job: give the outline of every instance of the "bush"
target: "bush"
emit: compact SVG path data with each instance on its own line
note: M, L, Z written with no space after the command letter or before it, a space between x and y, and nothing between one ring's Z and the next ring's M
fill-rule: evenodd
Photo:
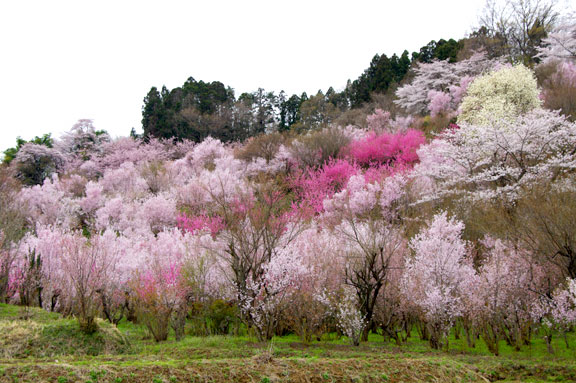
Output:
M318 167L330 160L338 157L342 149L349 144L350 138L338 128L327 128L322 130L316 131L300 138L293 143L290 150L294 158L302 165L308 167Z
M416 149L425 142L424 134L420 131L411 129L403 133L391 134L387 133L379 134L373 133L363 140L355 141L345 149L349 157L360 165L366 167L377 165L409 164L414 162L419 158L416 154Z
M222 335L228 335L234 327L237 331L240 322L238 317L239 313L236 304L217 299L211 302L196 302L192 307L191 314L193 326L193 335L199 336Z
M286 143L287 137L279 133L272 133L270 134L263 134L249 139L242 149L237 152L236 157L246 161L250 161L257 158L264 158L269 163L275 156L281 145Z

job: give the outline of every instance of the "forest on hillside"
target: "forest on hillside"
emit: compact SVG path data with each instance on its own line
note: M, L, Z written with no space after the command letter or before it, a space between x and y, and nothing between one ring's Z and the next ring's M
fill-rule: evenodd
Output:
M0 302L27 308L34 307L75 318L85 335L102 332L102 319L116 325L125 320L144 326L156 342L196 335L235 334L245 331L262 341L293 333L305 343L336 332L357 347L375 333L400 346L415 336L429 343L431 349L449 349L451 333L463 338L471 350L481 342L496 356L504 344L521 351L537 338L544 340L550 353L562 342L568 348L576 323L576 19L561 17L560 11L542 2L511 0L505 13L495 7L487 10L481 27L464 39L431 41L418 52L375 56L363 73L338 93L332 88L311 96L279 94L262 89L236 97L232 89L217 81L208 83L190 78L179 88L151 88L142 107L143 134L114 139L87 120L79 120L69 132L56 140L49 134L27 141L20 138L15 147L7 150L0 171Z

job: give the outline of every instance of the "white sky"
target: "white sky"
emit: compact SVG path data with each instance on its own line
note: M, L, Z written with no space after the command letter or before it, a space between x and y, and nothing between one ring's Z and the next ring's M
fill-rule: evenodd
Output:
M339 91L349 79L355 80L368 66L374 54L399 54L405 49L412 52L434 39L463 38L475 25L485 0L383 0L377 1L271 0L151 1L103 0L45 1L9 0L0 2L0 151L14 145L17 136L27 139L50 132L57 138L80 118L92 118L97 129L106 129L112 136L126 136L132 127L141 132L141 109L145 95L152 86L173 88L182 85L189 76L206 81L219 81L235 89L236 94L254 91L259 87L276 92L284 89L288 94L305 92L312 94L332 86Z

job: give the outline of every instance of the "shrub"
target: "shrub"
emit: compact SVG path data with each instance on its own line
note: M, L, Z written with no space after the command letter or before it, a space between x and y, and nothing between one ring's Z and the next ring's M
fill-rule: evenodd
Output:
M292 156L302 165L308 167L317 167L325 163L331 159L338 157L342 149L350 143L350 138L341 130L337 128L329 128L313 132L293 142L291 149Z
M285 144L287 140L286 136L279 133L272 133L270 134L263 134L249 139L242 149L237 152L236 157L246 161L250 161L257 158L264 158L268 164L276 155L281 145Z
M411 129L405 132L393 134L386 133L380 134L373 133L366 138L362 140L352 142L346 149L349 158L364 167L375 165L411 164L417 161L416 149L425 142L424 134L420 131Z

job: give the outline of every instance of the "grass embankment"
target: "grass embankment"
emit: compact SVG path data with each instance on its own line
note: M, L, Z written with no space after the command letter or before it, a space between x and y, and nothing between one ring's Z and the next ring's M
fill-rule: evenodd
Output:
M100 332L90 336L79 333L76 321L36 309L31 309L29 319L20 319L22 308L0 304L0 382L53 382L58 383L81 382L113 382L120 383L143 382L159 383L185 382L460 382L512 381L521 382L556 381L576 381L576 350L566 348L559 338L554 344L556 351L554 355L547 354L545 343L535 337L533 344L519 352L503 345L501 357L491 356L480 341L475 349L468 349L462 340L452 339L450 352L431 351L426 343L413 339L406 345L399 347L382 341L381 337L374 335L359 347L353 347L334 337L308 344L303 343L295 336L278 337L268 344L261 344L248 337L229 337L225 336L197 337L186 336L181 342L172 341L156 343L148 337L144 328L123 322L118 329L104 322L99 322ZM576 347L576 337L572 336L570 340Z

